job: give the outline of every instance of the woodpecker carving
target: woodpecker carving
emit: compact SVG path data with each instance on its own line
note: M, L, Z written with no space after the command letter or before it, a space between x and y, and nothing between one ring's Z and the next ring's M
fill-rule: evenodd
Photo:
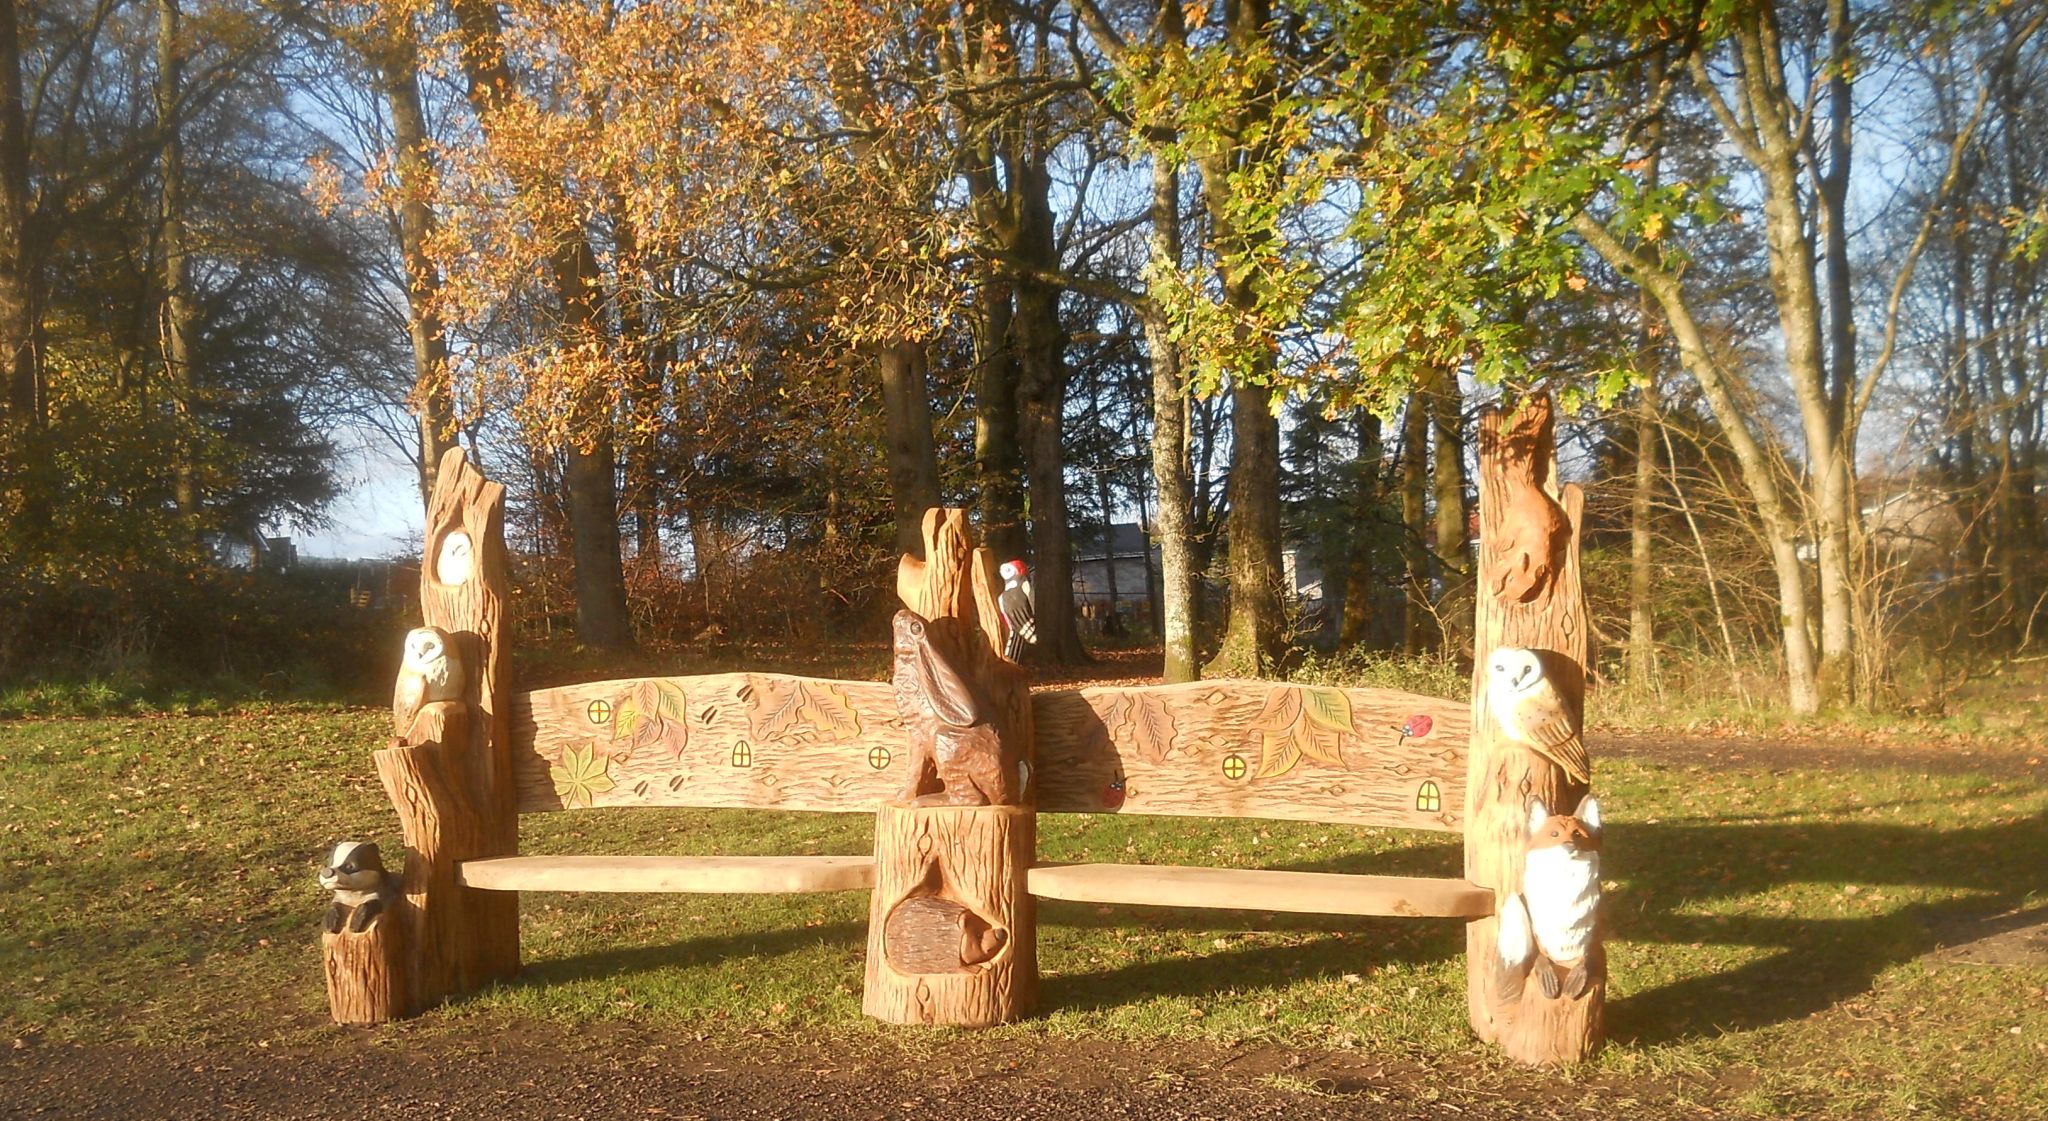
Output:
M1027 568L1021 560L1013 560L1002 565L1000 571L1005 584L998 598L998 609L1005 626L1004 657L1013 662L1019 661L1025 643L1035 644L1034 598Z

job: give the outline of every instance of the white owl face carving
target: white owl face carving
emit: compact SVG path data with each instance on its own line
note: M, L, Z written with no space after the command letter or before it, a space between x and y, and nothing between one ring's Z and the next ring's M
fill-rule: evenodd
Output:
M1496 694L1503 696L1524 693L1534 689L1544 679L1544 669L1534 650L1518 647L1499 647L1494 650L1488 664L1489 684Z
M447 653L445 637L438 628L422 627L411 631L406 635L404 643L404 664L406 669L424 674L445 668Z
M472 541L466 531L456 530L445 535L441 540L435 560L435 576L438 582L446 586L454 587L464 585L473 575L475 567Z

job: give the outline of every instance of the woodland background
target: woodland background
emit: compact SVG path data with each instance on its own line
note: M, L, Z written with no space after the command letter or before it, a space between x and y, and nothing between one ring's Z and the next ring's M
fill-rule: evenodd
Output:
M404 451L427 487L438 452L459 441L510 489L524 628L599 651L665 650L706 633L800 649L882 638L893 558L928 503L966 503L999 553L1033 559L1044 662L1087 657L1067 589L1076 542L1112 521L1142 520L1156 542L1166 674L1349 672L1403 657L1454 683L1470 639L1471 422L1479 406L1545 385L1564 402L1563 467L1590 488L1587 573L1603 680L1634 693L1783 708L1937 706L1967 677L2038 656L2048 608L2042 247L2048 242L2048 5L1916 0L1297 3L1244 0L509 2L482 0L8 0L0 26L0 682L253 683L265 690L385 682L405 610L353 606L347 579L224 563L232 547L321 518L344 446L366 431ZM1324 607L1309 614L1282 592L1283 545L1323 571Z

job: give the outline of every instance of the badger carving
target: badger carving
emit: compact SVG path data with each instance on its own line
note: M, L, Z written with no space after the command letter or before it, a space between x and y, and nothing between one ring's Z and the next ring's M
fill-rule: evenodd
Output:
M324 916L323 927L330 934L346 930L352 933L362 933L376 917L387 910L400 891L400 878L384 868L377 844L345 841L336 845L318 875L320 886L333 892L333 899Z

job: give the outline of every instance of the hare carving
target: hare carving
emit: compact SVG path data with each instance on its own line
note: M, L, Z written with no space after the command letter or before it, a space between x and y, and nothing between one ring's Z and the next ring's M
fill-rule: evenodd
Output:
M952 664L950 653L935 643L931 624L908 609L899 611L893 619L893 687L898 710L910 740L910 778L899 799L916 806L969 806L1019 804L1025 779L1022 764L1008 749L994 724L995 709L979 686Z

